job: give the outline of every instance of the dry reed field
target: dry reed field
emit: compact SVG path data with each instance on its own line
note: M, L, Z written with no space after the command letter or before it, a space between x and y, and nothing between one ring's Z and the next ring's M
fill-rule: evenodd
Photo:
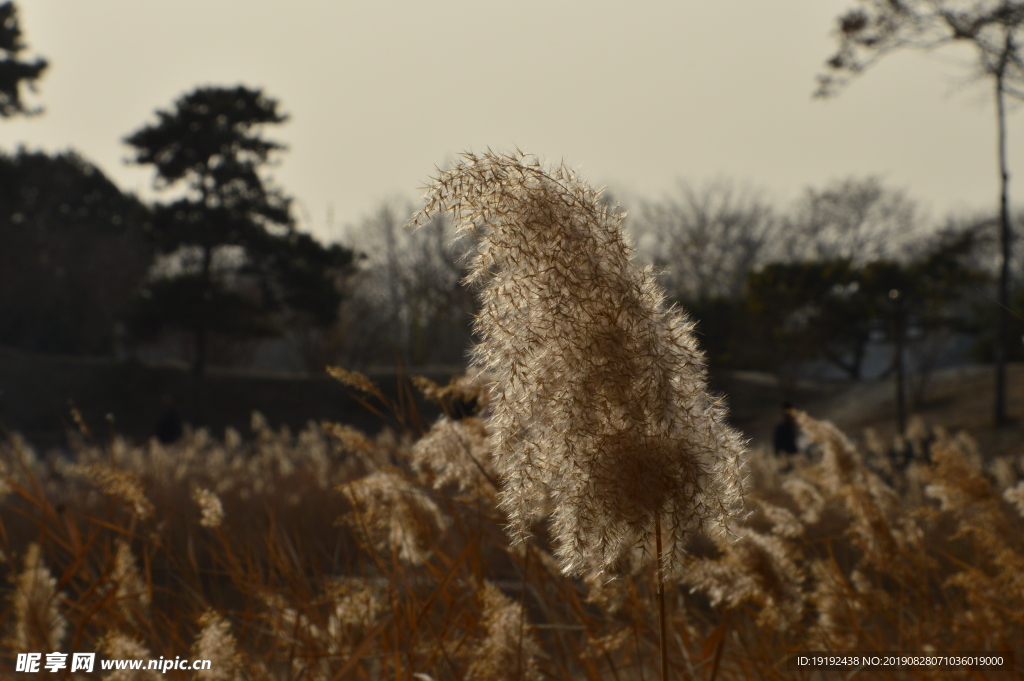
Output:
M372 438L346 425L310 423L301 433L273 429L255 413L250 434L194 432L173 445L135 444L94 433L80 420L71 457L41 455L15 434L0 446L0 567L8 578L0 617L3 676L13 678L16 652L95 651L106 657L210 659L209 671L166 673L166 678L281 680L496 680L799 679L1019 678L1024 660L1024 456L987 457L967 435L918 422L895 443L873 439L860 448L834 426L799 413L798 424L811 444L808 453L784 458L753 448L729 424L724 401L706 390L704 361L684 314L665 305L650 271L635 267L617 215L571 172L544 168L526 157L485 154L440 174L415 222L446 211L477 244L469 281L482 299L472 368L448 385L414 381L447 414L422 430L408 400L396 404L365 376L336 367L331 373L371 408L401 425ZM797 651L1004 651L1016 656L1015 670L900 668L788 670L788 654ZM153 671L74 674L65 670L51 678L156 679ZM477 406L468 417L455 404Z

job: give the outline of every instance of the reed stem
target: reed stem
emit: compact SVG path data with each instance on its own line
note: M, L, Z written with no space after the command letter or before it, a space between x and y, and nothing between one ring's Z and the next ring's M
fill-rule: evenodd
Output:
M657 575L660 637L658 642L661 655L661 675L662 681L668 681L669 677L668 664L666 612L664 584L660 514L655 513Z

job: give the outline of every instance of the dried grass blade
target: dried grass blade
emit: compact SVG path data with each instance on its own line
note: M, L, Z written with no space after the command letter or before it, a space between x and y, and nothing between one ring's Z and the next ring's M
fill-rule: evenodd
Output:
M373 640L383 632L389 623L389 619L385 618L377 626L366 635L354 649L348 661L343 666L331 679L331 681L339 681L355 667L360 662L364 652Z
M473 538L456 558L442 580L435 589L431 595L423 605L414 621L413 628L417 628L419 624L448 584L458 568L469 554L471 550L477 546L479 535Z

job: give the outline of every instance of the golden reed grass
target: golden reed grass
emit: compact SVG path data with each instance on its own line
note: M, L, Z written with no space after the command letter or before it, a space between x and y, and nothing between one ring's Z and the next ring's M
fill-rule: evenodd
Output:
M120 444L81 449L82 464L38 457L24 441L12 439L0 446L4 470L0 542L9 585L0 617L5 651L94 650L109 655L206 656L218 662L210 678L406 678L423 673L434 679L640 679L655 673L659 634L651 580L633 555L619 562L617 573L566 576L554 556L555 542L540 525L528 552L510 543L489 475L489 434L480 420L442 418L421 438L360 435L360 447L350 448L315 424L298 434L270 430L260 418L251 439L235 433L221 441L199 432L172 446ZM777 458L757 448L750 453L749 513L736 522L732 538L691 539L678 576L667 582L669 669L681 678L811 678L784 669L788 650L1001 650L1024 654L1024 519L1017 504L1024 460L985 461L966 436L930 429L926 437L930 458L884 475L867 465L872 455L831 426L801 415L800 424L815 441L815 455L784 470ZM871 678L934 678L934 672L903 670ZM109 482L130 480L138 487L130 494ZM997 671L972 678L1013 678ZM104 476L82 466L109 468Z

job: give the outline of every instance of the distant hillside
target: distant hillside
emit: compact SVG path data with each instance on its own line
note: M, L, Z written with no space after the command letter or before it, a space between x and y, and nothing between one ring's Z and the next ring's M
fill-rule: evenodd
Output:
M937 372L929 383L923 403L909 413L921 417L928 426L941 426L953 433L964 429L976 439L983 456L1024 455L1024 363L1009 365L1007 381L1008 389L1008 411L1014 423L998 430L993 427L994 369L989 365L977 365L946 369ZM865 428L872 427L883 437L890 438L896 433L893 381L853 384L823 405L819 410L807 409L813 416L833 421L851 436L859 436Z
M984 456L1024 454L1024 364L1010 364L1008 378L1008 408L1014 424L998 430L992 426L994 369L989 365L972 365L936 371L927 382L922 403L917 407L908 402L908 417L919 416L928 426L941 426L953 433L964 429L977 440ZM788 391L787 396L797 408L807 411L814 418L832 421L855 440L861 438L866 428L872 428L887 441L896 434L895 388L892 379L875 381L801 382L798 389ZM779 403L783 396L772 376L750 372L736 372L713 379L714 388L728 395L733 414L733 422L757 444L769 442L772 427L779 417Z

